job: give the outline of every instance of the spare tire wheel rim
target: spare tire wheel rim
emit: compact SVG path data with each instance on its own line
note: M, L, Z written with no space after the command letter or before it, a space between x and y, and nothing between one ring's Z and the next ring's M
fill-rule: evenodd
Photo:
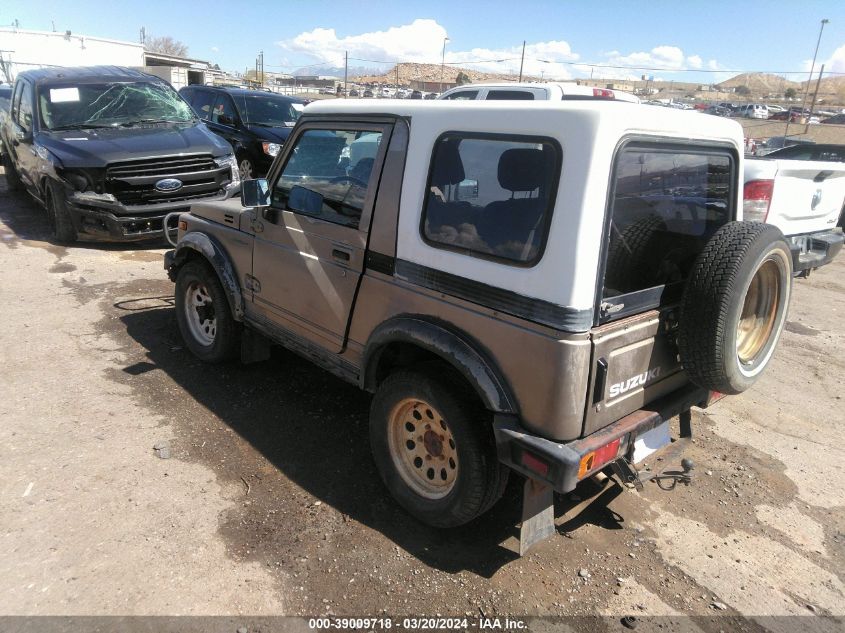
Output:
M185 294L185 314L187 323L192 336L200 344L208 347L214 344L217 324L213 300L205 284L195 281L189 284Z
M736 332L736 354L740 371L747 376L754 376L764 368L774 348L774 344L779 337L780 327L785 315L785 299L789 290L785 285L790 283L784 271L784 263L780 254L772 253L757 267L745 292Z
M458 456L455 439L447 422L438 410L429 403L419 399L407 398L397 403L391 411L388 422L388 444L393 465L406 485L422 497L432 500L441 499L450 493L456 482L458 471Z

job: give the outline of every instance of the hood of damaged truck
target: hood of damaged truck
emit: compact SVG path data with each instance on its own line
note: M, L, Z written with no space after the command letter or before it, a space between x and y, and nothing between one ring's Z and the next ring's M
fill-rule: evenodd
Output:
M183 155L210 154L215 157L232 153L231 146L212 132L201 122L183 123L160 123L140 124L130 127L79 129L60 131L43 131L38 134L36 142L50 151L65 167L76 168L107 167L110 163L137 160L145 160Z

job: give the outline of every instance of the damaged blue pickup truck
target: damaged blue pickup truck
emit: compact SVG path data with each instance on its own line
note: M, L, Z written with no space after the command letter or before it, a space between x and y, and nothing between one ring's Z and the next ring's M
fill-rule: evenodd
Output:
M168 83L151 75L126 68L103 66L82 68L53 68L24 71L16 78L9 112L0 127L0 151L9 189L27 191L47 212L55 241L68 242L83 238L111 241L130 241L161 238L164 232L163 219L169 212L187 210L192 202L222 200L239 192L240 182L236 160L228 143L212 133Z

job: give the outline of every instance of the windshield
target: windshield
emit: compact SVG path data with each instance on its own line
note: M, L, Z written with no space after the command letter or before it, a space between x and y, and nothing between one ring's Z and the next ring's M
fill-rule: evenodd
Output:
M292 127L302 112L302 105L297 102L283 98L264 95L247 95L243 97L244 103L244 112L247 123L271 127Z
M173 89L160 83L148 82L121 82L117 83L92 83L43 86L39 92L40 115L43 126L50 130L123 126L128 126L139 123L170 122L189 122L195 119L190 108Z

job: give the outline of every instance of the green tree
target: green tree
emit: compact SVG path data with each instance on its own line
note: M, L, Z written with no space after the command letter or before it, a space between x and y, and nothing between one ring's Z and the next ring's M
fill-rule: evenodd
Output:
M796 98L797 92L795 89L790 87L785 90L784 97L788 99Z
M464 72L462 71L457 74L456 80L456 84L459 85L467 84L472 82L471 78Z

